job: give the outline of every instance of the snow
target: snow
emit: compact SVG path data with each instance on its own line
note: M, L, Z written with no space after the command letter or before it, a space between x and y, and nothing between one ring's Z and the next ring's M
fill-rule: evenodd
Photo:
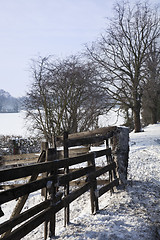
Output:
M0 113L0 135L13 135L17 136L18 135L24 137L24 138L30 136L31 134L28 130L28 122L26 122L25 113L25 111L22 111L18 113ZM102 115L99 118L99 127L118 125L122 125L124 123L124 119L122 114L118 116L117 115L116 111L110 110L108 114Z
M56 239L71 240L88 240L92 239L107 240L154 240L159 239L157 233L159 231L160 221L160 142L160 124L153 125L150 125L144 128L144 132L138 133L130 132L130 148L128 172L128 182L124 189L119 187L111 196L109 192L99 198L99 205L100 211L95 215L91 215L89 192L86 193L72 203L70 207L71 211L71 217L69 226L66 228L63 227L63 211L61 211L57 214L56 233ZM43 240L43 225L41 225L22 239L26 240ZM26 209L43 200L39 191L31 194L25 206ZM0 218L1 223L9 217L16 201L12 201L1 206L6 216Z
M18 113L0 113L0 135L11 135L27 137L29 133L27 131L27 126L25 122L25 113L26 112L22 111Z
M114 126L119 126L124 124L124 116L122 112L118 111L118 110L116 107L115 109L111 109L108 113L104 115L100 115L99 118L98 124L100 126L98 127Z

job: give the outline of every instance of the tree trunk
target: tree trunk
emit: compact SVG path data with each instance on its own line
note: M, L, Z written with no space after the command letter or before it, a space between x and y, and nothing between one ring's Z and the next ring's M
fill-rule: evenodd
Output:
M140 103L139 102L135 102L137 103L134 105L136 105L133 110L133 116L134 124L134 128L135 132L141 132L141 128L140 113Z
M152 124L156 124L158 120L157 117L157 110L156 106L152 108L151 111L151 118Z

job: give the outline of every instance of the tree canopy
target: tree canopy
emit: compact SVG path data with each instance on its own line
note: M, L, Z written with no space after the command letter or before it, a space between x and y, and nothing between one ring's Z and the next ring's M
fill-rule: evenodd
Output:
M104 112L107 107L106 103L107 99L102 88L101 89L96 77L97 73L90 63L84 62L82 63L76 56L72 56L63 60L59 60L48 58L40 58L32 63L32 68L33 82L30 89L28 92L25 104L28 118L33 121L33 128L41 132L47 140L51 142L53 135L58 135L65 131L71 133L93 129L97 127L98 116Z
M119 3L115 4L114 11L114 16L110 21L110 26L101 37L90 46L87 47L87 54L90 59L98 70L100 75L101 81L106 91L115 102L119 106L127 111L131 109L133 113L133 116L135 132L141 131L140 114L142 103L142 99L145 83L146 85L146 62L148 58L150 48L160 35L160 19L156 9L151 8L147 2L139 2L132 6L129 2L124 2L121 4Z

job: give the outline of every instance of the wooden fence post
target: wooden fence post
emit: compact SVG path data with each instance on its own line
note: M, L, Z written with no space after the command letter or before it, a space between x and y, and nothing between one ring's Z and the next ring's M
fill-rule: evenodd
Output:
M41 146L41 151L45 150L44 151L46 152L46 156L45 161L47 161L48 155L47 157L48 153L47 151L48 149L48 142L46 141L42 141ZM44 224L44 239L47 239L48 229L48 221L45 221ZM47 198L47 188L43 188L41 191L41 195L45 197L45 201ZM42 173L42 178L47 176L47 173Z
M48 148L48 142L47 141L43 141L41 144L41 152L44 151L46 151ZM46 195L46 188L43 188L41 191L41 195L45 197ZM46 173L42 173L42 177L46 177ZM47 158L47 155L46 156ZM46 161L46 160L45 159L45 161Z
M64 158L68 158L69 157L68 142L68 132L64 132L64 140L63 138L64 144ZM64 212L64 225L65 227L68 223L69 225L69 219L70 221L69 214L69 204L65 207ZM69 181L64 187L64 196L67 196L69 193ZM65 169L64 167L64 173L67 174L69 173L69 168L67 165Z
M57 169L53 169L49 174L54 176L54 179L51 184L49 182L49 187L48 185L50 195L51 203L52 204L54 204L56 201L56 196L55 198L57 190L57 189L55 185L55 184L57 177ZM51 216L50 220L50 224L49 229L50 229L49 234L50 237L54 237L55 235L56 218L56 214L54 212ZM57 159L57 152L56 148L51 148L53 149L48 149L48 154L47 161L53 161Z
M92 214L96 213L99 209L98 201L98 197L96 193L97 191L97 182L96 178L92 179L89 179L89 181L92 181L92 186L90 190L90 194L91 206L91 210ZM88 161L88 166L92 166L94 167L94 171L96 171L95 160L95 155L93 152L93 157L92 159Z
M47 182L47 187L44 189L46 190L45 195L45 201L47 201L48 193L49 191L51 202L51 204L54 204L55 202L56 189L55 185L55 181L57 176L57 171L58 170L54 169L49 173L46 174L49 175L53 175L55 176L55 180ZM48 222L50 223L49 226L49 236L55 236L55 225L56 219L55 214L56 213L52 214L49 221L45 221L44 230L44 238L45 240L47 239L48 231ZM46 161L54 161L56 159L57 155L57 153L56 148L48 148L46 152Z

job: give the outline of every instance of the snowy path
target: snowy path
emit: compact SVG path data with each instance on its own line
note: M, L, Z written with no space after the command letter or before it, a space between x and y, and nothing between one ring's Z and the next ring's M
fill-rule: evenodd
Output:
M125 190L119 190L110 197L109 192L100 198L100 212L95 215L91 215L83 211L80 216L74 219L71 219L71 223L66 230L62 231L56 239L85 239L83 240L89 239L124 240L157 240L157 228L160 223L160 124L156 124L158 125L148 126L143 133L131 133L130 136L131 142L128 175L129 180Z

